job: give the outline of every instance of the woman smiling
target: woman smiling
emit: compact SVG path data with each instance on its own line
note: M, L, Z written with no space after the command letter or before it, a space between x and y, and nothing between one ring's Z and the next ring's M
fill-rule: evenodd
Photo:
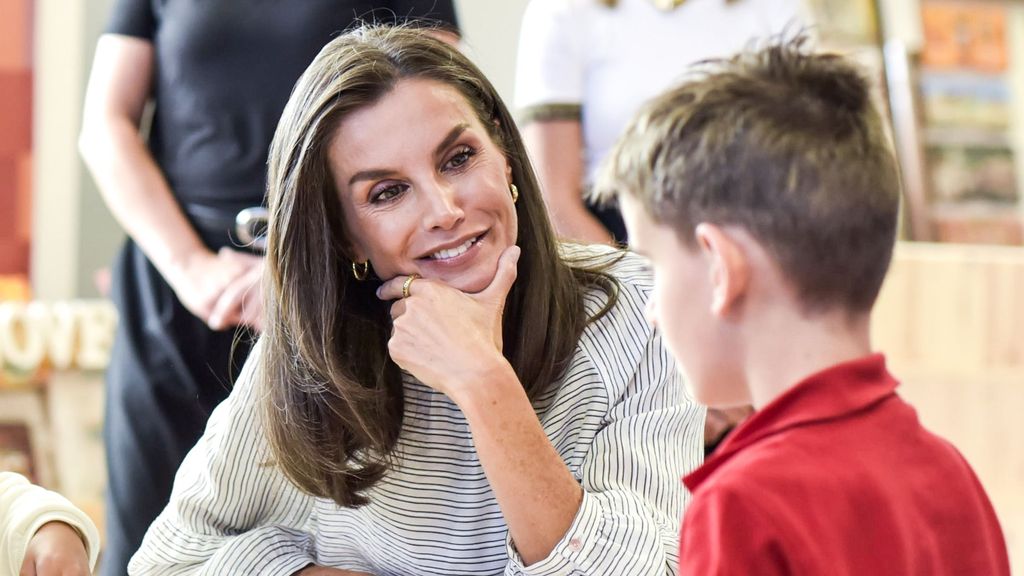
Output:
M589 574L674 573L678 518L686 497L679 478L699 463L704 410L689 401L675 366L642 316L652 280L636 258L607 248L558 246L516 126L488 80L453 48L411 29L379 27L351 31L328 44L299 81L279 125L270 156L266 330L230 397L215 413L205 436L183 465L169 506L151 529L131 568L137 573L198 567L209 573L539 574L573 570Z

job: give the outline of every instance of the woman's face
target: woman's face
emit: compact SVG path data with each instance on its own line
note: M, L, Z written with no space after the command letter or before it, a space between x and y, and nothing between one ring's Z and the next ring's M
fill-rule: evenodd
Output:
M517 214L510 194L511 166L461 94L445 84L427 79L404 79L376 103L351 114L341 122L329 145L329 164L340 199L353 258L360 262L368 259L377 275L384 280L414 273L446 283L465 292L477 292L487 287L495 275L499 255L517 241Z

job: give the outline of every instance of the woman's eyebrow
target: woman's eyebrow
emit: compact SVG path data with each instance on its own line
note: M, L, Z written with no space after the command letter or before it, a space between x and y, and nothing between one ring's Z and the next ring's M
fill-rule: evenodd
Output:
M387 169L376 169L372 170L367 170L358 172L351 177L348 183L350 187L355 183L359 181L383 179L396 174L395 170Z
M434 156L441 156L444 152L453 142L459 138L463 132L469 128L469 123L461 123L452 128L452 129L435 149Z
M358 172L351 177L348 184L350 186L359 181L383 179L395 175L396 171L389 169L372 169ZM469 123L460 123L454 127L449 132L435 149L434 156L441 156L448 147L455 141L470 127Z

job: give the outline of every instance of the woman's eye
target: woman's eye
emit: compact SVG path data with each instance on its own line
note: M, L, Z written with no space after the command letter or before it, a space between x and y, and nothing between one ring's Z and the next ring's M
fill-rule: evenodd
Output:
M405 190L406 186L398 184L392 184L381 188L375 191L371 198L372 203L386 202L399 196Z
M468 147L460 150L450 158L446 164L446 168L451 169L455 169L461 167L468 162L475 153L475 151Z

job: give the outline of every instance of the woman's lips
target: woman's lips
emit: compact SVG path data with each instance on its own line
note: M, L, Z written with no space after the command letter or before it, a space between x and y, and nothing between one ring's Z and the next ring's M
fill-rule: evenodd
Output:
M437 265L447 267L458 266L473 258L487 235L487 231L477 236L456 247L438 251L419 260L424 266Z

